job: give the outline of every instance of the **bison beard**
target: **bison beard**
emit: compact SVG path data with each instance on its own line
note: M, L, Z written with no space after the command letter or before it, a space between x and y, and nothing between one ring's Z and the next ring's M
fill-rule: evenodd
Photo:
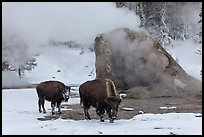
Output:
M96 114L99 115L101 123L102 122L104 122L104 117L105 111L106 111L110 119L111 124L113 121L114 123L114 119L116 119L118 110L118 106L120 105L121 99L120 97L116 95L116 89L114 83L109 79L97 79L90 81L86 81L85 83L81 84L79 88L80 100L80 104L84 103L83 104L84 111L85 117L85 119L91 119L89 114L88 111L91 106L95 107L96 109Z
M52 111L52 115L54 115L54 114L55 105L57 104L59 114L60 112L61 114L60 106L62 101L65 100L65 102L67 102L69 98L70 91L70 87L69 86L65 86L62 82L56 81L44 81L46 82L41 82L38 86L37 84L36 90L39 98L38 103L39 107L39 111L40 113L42 112L41 107L42 106L44 114L46 111L44 107L45 100L50 101L51 103Z

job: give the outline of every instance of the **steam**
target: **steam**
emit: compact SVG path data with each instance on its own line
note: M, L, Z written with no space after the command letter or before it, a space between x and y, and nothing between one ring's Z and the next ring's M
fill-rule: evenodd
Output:
M139 23L139 18L132 13L126 9L120 9L116 8L114 3L109 3L101 2L103 3L85 2L64 2L57 3L47 2L39 2L9 3L3 2L2 9L3 29L11 32L14 30L31 46L41 46L42 44L46 44L51 39L62 41L72 40L80 44L84 45L88 45L93 44L95 38L97 34L105 31L109 31L119 27L128 27L133 29L137 27Z
M116 8L115 3L105 2L83 2L59 2L61 3L53 2L2 2L2 61L7 61L12 66L17 68L22 65L30 58L41 51L43 46L49 45L49 41L62 41L62 42L71 40L82 45L84 48L88 48L89 46L93 45L95 37L100 33L105 31L109 31L119 27L128 27L134 29L139 25L139 18L135 14L127 9L122 9ZM14 79L13 74L8 76L4 83L15 83L16 79ZM53 58L57 59L55 53Z
M154 50L152 46L153 46L153 42L145 33L141 31L135 32L131 30L125 29L117 29L117 31L114 31L105 35L108 37L106 37L110 45L111 51L113 55L112 58L112 68L114 71L116 76L122 81L123 81L123 86L125 86L121 88L128 88L126 89L136 86L149 86L153 84L154 83L165 83L168 87L173 86L168 84L169 83L174 81L171 78L162 72L168 64L169 63L167 57L158 51Z
M29 59L29 58L33 56L32 50L30 48L24 39L19 35L13 31L11 34L10 31L3 30L2 41L2 50L3 50L2 54L3 60L2 58L3 63L5 61L10 62L8 63L13 65L11 66L15 68L20 68L20 66L25 64Z
M28 80L24 77L20 79L19 78L15 72L4 71L3 73L2 71L2 88L13 88L25 86L30 84L29 83Z

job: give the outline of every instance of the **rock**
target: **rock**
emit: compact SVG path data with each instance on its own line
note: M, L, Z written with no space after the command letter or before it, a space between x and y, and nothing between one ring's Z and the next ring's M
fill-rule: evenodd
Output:
M185 72L182 68L171 56L158 42L154 41L144 32L131 30L127 28L120 28L107 33L103 33L97 36L95 40L94 47L96 58L95 69L96 67L96 78L108 78L112 79L115 83L117 88L125 90L133 88L137 86L150 87L153 85L162 85L172 90L180 89L190 87L186 85L190 81L194 79ZM178 84L175 86L174 84Z

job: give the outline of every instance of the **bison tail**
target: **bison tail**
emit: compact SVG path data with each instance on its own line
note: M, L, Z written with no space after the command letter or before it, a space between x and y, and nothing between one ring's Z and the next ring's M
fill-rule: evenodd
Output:
M83 106L83 102L81 98L80 100L80 106L84 107Z

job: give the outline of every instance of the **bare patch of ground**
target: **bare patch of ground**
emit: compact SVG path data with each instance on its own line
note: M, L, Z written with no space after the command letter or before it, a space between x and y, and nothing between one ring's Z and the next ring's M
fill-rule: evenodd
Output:
M156 113L154 114L161 113L169 113L173 112L178 113L202 113L202 90L194 91L168 91L163 89L162 93L161 91L156 93L154 89L155 89L159 90L156 88L142 87L137 87L126 92L128 96L124 97L119 108L118 115L118 119L129 119L140 113ZM38 120L54 120L59 118L63 119L82 120L84 119L83 107L78 104L73 104L75 105L62 105L63 110L61 114L56 114L52 116L48 111L46 116L41 118L38 118ZM98 119L99 121L99 117L96 115L95 108L91 107L89 110L90 115L92 119ZM106 114L106 118L108 121L108 117ZM151 93L147 91L150 89Z

